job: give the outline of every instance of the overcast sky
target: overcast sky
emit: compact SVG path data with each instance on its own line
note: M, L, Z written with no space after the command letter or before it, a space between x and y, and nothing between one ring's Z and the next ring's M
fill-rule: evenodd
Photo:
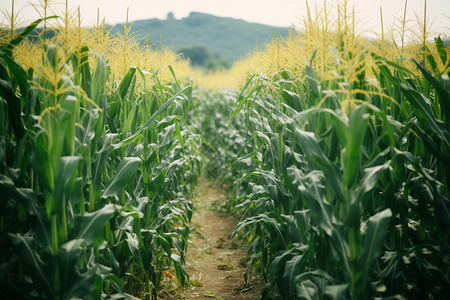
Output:
M129 20L156 18L165 19L168 12L173 12L176 19L185 17L192 11L203 12L225 17L230 17L280 27L295 25L306 14L306 0L301 0L69 0L69 7L80 7L84 25L91 25L95 23L97 16L97 8L100 8L100 17L105 18L108 23L113 24L125 22L127 7L129 7ZM380 15L380 6L382 7L384 20L392 20L393 16L402 17L405 1L403 0L349 0L349 4L355 7L355 13L360 22L360 29L379 31ZM434 20L434 29L442 33L450 33L450 0L427 0L427 15ZM423 19L424 5L424 0L408 0L407 19L415 19L415 13ZM21 19L25 24L29 20L36 19L38 15L29 6L21 11ZM1 11L11 11L11 0L0 0L0 7ZM42 1L15 0L16 10L27 5L28 2L38 3ZM308 0L310 7L314 7L316 3L323 5L323 0L314 1ZM336 7L335 3L344 1L327 1L329 7ZM65 3L65 0L49 1L50 2ZM4 16L1 22L5 22ZM64 4L58 6L63 8Z

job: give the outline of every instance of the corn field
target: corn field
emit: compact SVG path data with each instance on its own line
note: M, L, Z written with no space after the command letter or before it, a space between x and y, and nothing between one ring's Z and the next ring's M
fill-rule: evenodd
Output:
M174 274L181 289L190 285L189 275L184 268L197 183L201 177L212 177L232 189L232 196L223 206L241 219L232 235L248 244L246 279L257 275L264 283L260 299L444 299L450 289L450 153L450 48L445 34L429 39L425 20L412 43L404 40L406 29L388 32L372 43L355 34L354 19L343 1L333 22L326 4L316 16L306 16L301 31L293 31L287 39L274 38L272 42L222 73L203 76L169 50L156 51L140 46L133 36L110 37L102 24L89 30L71 25L69 11L62 18L46 17L19 31L5 27L0 32L0 298L9 299L156 299L165 273ZM55 37L40 36L32 43L27 37L40 25L58 21ZM217 82L230 85L227 89L217 87ZM67 35L68 30L78 31L78 35ZM109 50L112 42L120 52Z

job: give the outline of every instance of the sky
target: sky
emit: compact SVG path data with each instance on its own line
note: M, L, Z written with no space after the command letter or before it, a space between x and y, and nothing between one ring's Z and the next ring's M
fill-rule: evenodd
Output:
M188 16L191 11L210 13L218 16L235 18L257 23L265 24L277 27L289 27L299 24L299 20L306 15L306 0L68 0L69 6L74 9L80 8L83 25L92 25L96 23L98 7L100 10L100 19L104 18L108 24L115 24L125 22L126 18L127 6L129 10L129 21L154 18L165 19L169 12L173 12L175 18L179 19ZM348 0L349 5L354 7L356 17L359 21L358 26L358 32L380 31L380 7L382 7L383 19L388 22L392 21L394 17L402 17L406 0ZM430 20L433 20L433 29L441 33L450 33L450 0L427 0L427 14ZM26 5L31 2L38 5L44 0L15 0L15 11L23 8L20 12L20 20L25 24L39 17L33 8ZM424 0L408 0L407 19L416 19L416 14L423 20L424 8ZM2 12L11 11L12 0L0 0L0 8ZM308 0L311 9L316 5L323 6L323 0L316 1ZM327 6L336 9L336 3L344 1L329 0ZM64 8L65 0L50 0L49 2L61 3L56 7ZM5 22L3 14L0 21Z

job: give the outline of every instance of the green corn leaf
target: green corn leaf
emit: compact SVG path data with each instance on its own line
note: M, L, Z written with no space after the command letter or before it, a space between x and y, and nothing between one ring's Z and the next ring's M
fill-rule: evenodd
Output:
M316 101L317 101L320 95L317 77L311 65L311 63L307 62L306 65L306 77L309 87L311 90L313 95L316 99Z
M288 291L287 295L292 295L295 290L295 277L298 275L303 273L305 269L307 255L303 254L304 255L297 255L293 257L288 261L286 262L285 266L285 270L282 278L281 287L285 292Z
M115 211L116 211L116 207L112 204L108 204L100 209L95 211L91 213L86 213L81 217L80 228L75 236L76 238L80 239L84 239L87 245L92 245L95 240L100 236L103 236L98 234L104 229L106 223L110 218Z
M112 196L117 195L123 187L124 188L128 184L130 180L136 173L139 165L141 161L139 158L133 157L126 157L121 160L115 175L108 181L102 195L104 198Z
M327 235L332 236L334 228L334 224L336 221L333 215L333 210L331 204L326 200L325 195L325 191L324 187L321 183L323 177L323 173L319 171L313 171L305 175L304 180L309 183L300 187L300 191L305 195L311 209L311 223L312 223L320 227Z
M242 109L244 105L251 96L252 98L252 96L256 98L260 91L264 86L262 85L258 85L251 90L248 95L244 97L242 96L241 95L239 99L238 97L238 102L234 111L231 117L230 123L232 121L233 121Z
M450 88L446 84L446 80L448 80L448 76L445 75L440 77L440 81L435 77L428 71L422 66L414 60L413 60L416 65L425 77L429 82L436 90L438 92L439 98L440 107L443 115L445 116L447 121L450 120ZM447 129L450 128L448 125Z
M306 104L305 102L300 96L293 92L286 90L285 89L282 93L282 96L284 100L289 106L293 108L298 112L299 112L306 108Z
M155 123L156 118L166 110L176 99L181 98L183 94L187 94L192 92L192 86L187 86L180 91L172 97L166 102L152 115L150 119L137 130L133 135L118 143L114 145L114 148L117 149L128 145L134 141L139 137L140 137L140 133L145 129L147 129L154 121Z
M136 105L132 105L132 107L130 111L126 113L128 113L125 120L123 120L123 124L121 130L122 135L125 136L127 135L131 127L132 123L136 117L136 111L138 108L138 106Z
M400 86L402 90L405 94L408 99L412 104L415 112L417 116L423 123L433 134L444 142L450 147L450 137L449 133L445 129L445 125L443 122L436 118L431 106L430 100L428 99L417 91L409 86L402 84Z
M64 137L64 148L63 152L67 155L73 155L75 150L75 125L76 127L75 121L76 111L80 109L79 103L76 97L72 95L66 95L62 101L62 108L63 110L61 120L61 133Z
M434 135L429 134L429 132L418 126L416 126L415 131L419 137L423 140L423 143L426 149L432 153L437 158L446 165L450 165L450 156L446 151L442 151L442 149L441 140L437 139Z
M8 80L9 76L8 70L4 64L0 64L0 79L7 80ZM13 60L11 56L8 53L8 52L3 49L0 48L0 59L4 61L8 60L9 59Z
M391 219L392 213L390 209L386 209L368 219L366 232L364 233L363 244L361 255L357 262L359 273L354 275L357 279L356 288L360 293L358 294L362 295L366 293L369 285L369 280L372 273L374 261L382 255L384 247L383 247L385 238L388 231L390 219ZM355 297L356 295L351 295Z
M299 296L303 294L299 288L299 283L308 282L307 286L309 286L313 289L309 289L309 291L313 292L314 297L320 299L327 299L325 294L327 286L333 286L336 280L333 278L326 272L318 268L317 270L306 272L296 276L295 280L297 284L297 293L301 294L296 296Z
M121 101L119 98L118 94L114 94L113 99L110 101L107 113L108 119L107 119L111 132L116 133L117 133L117 127L114 122L114 118L118 115L121 107Z
M263 224L266 229L270 232L275 234L279 239L279 240L284 248L288 247L287 246L282 233L281 231L281 227L277 220L265 214L260 214L257 216L251 217L244 220L237 225L233 233L233 237L234 236L246 227L251 225L258 224Z
M261 299L264 300L270 299L269 298L269 293L272 288L273 284L273 282L271 281L267 283L266 283L263 288L262 295Z
M308 208L304 210L300 211L294 211L294 216L296 221L297 229L300 235L302 243L306 244L308 241L307 239L308 235L307 230L309 229L311 217L311 212Z
M177 279L181 286L184 287L189 280L189 277L183 266L180 255L172 254L171 256L171 260L173 261Z
M4 174L0 173L0 194L3 195L4 199L12 199L14 195L16 192L16 187L13 181L9 175L10 174ZM8 203L8 201L4 200L0 201L0 216L3 216Z
M168 68L172 75L174 79L176 86L179 86L175 73L172 66L170 65L168 65Z
M102 147L97 153L94 161L92 170L93 182L94 186L101 186L101 175L103 170L106 166L107 161L111 154L115 150L113 144L118 135L119 134L113 133L109 133L104 136L103 140Z
M296 285L296 293L299 298L299 299L312 300L320 300L319 289L310 279L299 281L298 281Z
M31 277L37 286L40 290L44 291L49 298L55 298L54 290L51 281L51 277L47 275L49 272L48 267L37 252L35 248L34 241L33 237L28 235L14 234L8 234L23 262L25 267L28 271Z
M420 158L407 151L403 151L399 150L396 148L394 148L395 154L396 157L400 157L404 158L407 162L411 163L415 171L425 177L426 180L433 182L435 182L435 179L430 171L431 170L426 170L422 165Z
M450 200L444 196L442 192L438 191L435 195L434 200L434 211L437 219L439 223L442 227L443 229L447 228L447 230L450 226Z
M280 278L283 276L284 272L284 267L287 261L291 259L295 256L298 255L303 255L306 249L307 251L307 246L305 245L300 245L302 246L291 248L292 249L282 251L281 255L276 256L272 261L272 262L269 269L272 276L277 276L277 274Z
M435 60L433 55L431 53L428 47L426 45L425 48L423 51L424 55L426 58L432 70L436 73L438 71L437 68L437 64Z
M15 188L14 193L15 196L20 202L22 204L28 215L30 215L35 222L33 228L38 242L43 249L49 253L51 252L51 239L50 232L49 228L50 226L47 219L44 207L39 206L37 201L36 196L33 190L24 188Z
M59 208L63 199L65 199L64 195L70 195L73 189L74 182L76 174L77 167L82 157L74 156L67 156L65 157L61 157L58 166L58 171L55 184L55 188L53 192L53 197L51 197L52 203L45 203L49 214L54 214L59 212Z
M81 85L82 89L85 91L86 95L90 98L92 98L92 80L90 68L89 63L89 50L88 46L82 46L80 56L80 69L82 78Z
M25 130L21 115L21 105L20 98L18 98L14 92L10 82L0 79L0 96L7 101L8 109L8 119L11 125L13 131L17 139L21 139L25 133Z
M83 254L84 248L83 249L84 239L75 239L69 241L65 243L60 247L58 255L60 267L60 276L62 280L62 290L67 290L73 282L73 280L77 275L75 266L80 259Z
M436 50L437 48L442 64L445 65L446 65L447 61L447 52L445 48L442 40L440 36L439 35L436 39L435 37Z
M284 221L288 230L287 238L290 243L299 243L301 240L301 236L299 232L299 228L302 228L296 224L297 219L293 216L295 215L281 215L281 217Z
M175 121L175 130L176 136L182 147L184 150L184 139L181 133L179 123L178 121Z
M390 70L387 65L392 65L391 63L382 58L375 56L377 55L371 55L377 60L378 64L378 69L380 72L380 74L384 76L389 81L397 86L399 85L399 81L393 76ZM398 70L400 70L404 69L404 68L398 65L400 67L398 68L397 69L397 64L395 64L395 68ZM375 70L374 73L377 73Z
M143 268L143 265L141 256L140 252L139 241L137 236L134 232L130 233L131 232L126 232L126 242L131 253L132 257L131 257L139 267Z
M79 272L75 278L71 278L70 287L66 290L64 290L63 299L101 299L102 294L104 286L103 285L103 278L111 277L111 269L105 266L98 264L92 264L88 269L83 272Z
M124 100L128 92L132 82L137 69L136 67L133 67L129 69L129 70L122 80L119 86L118 91L120 98L120 99Z
M52 19L58 18L58 16L50 16L45 18L39 19L36 20L26 27L23 31L8 44L13 47L14 47L18 45L22 42L24 38L28 36L42 21Z
M105 61L105 59L102 54L97 54L98 56L97 61L96 68L94 72L91 84L92 98L95 103L99 104L100 102L99 100L101 95L104 94L104 91L108 77L107 69L107 65Z
M325 287L324 298L324 299L329 300L344 300L348 299L348 284L342 284L340 285L328 285Z
M449 98L449 92L446 88L444 82L440 81L435 77L427 70L415 60L413 60L413 61L425 77L438 92L441 97L445 100Z
M296 136L297 140L301 146L303 151L308 158L309 162L315 164L312 166L318 166L322 170L324 174L327 174L326 179L331 188L338 199L344 202L344 197L341 190L340 182L342 175L335 165L330 162L326 155L321 148L314 134L315 133L304 131L298 128L294 128L294 133Z
M82 239L73 239L61 245L60 250L58 254L60 259L65 262L64 266L66 270L73 266L68 265L74 262L72 261L79 259L81 254L84 251L83 246L84 240Z
M253 74L247 81L243 88L242 88L240 93L237 98L237 102L241 101L240 100L243 96L243 94L248 87L252 82L253 78L257 75L255 74Z
M374 188L378 183L380 176L389 168L391 161L389 161L385 163L385 164L373 167L367 168L364 169L364 174L362 179L358 184L358 186L356 190L356 195L355 199L362 199L363 196Z
M348 137L347 140L347 144L345 149L344 162L344 181L345 185L349 188L355 184L359 178L361 159L363 153L362 146L364 139L368 122L368 116L365 112L365 106L360 105L353 109L350 116L349 121L347 132Z
M0 78L5 80L11 82L11 84L18 85L20 90L21 95L24 99L30 91L31 86L28 77L27 73L24 68L15 61L12 55L8 54L8 52L3 52L0 48L0 57L6 64L8 71L5 69L3 70ZM28 114L30 110L29 108L26 112ZM26 107L29 103L25 103ZM2 68L3 69L3 65Z
M299 248L295 247L291 249L283 251L282 254L274 258L271 263L269 270L271 275L276 278L280 281L279 285L287 288L281 288L280 291L281 295L285 298L289 298L292 294L292 290L289 290L289 286L290 286L292 282L282 281L283 275L285 273L285 269L286 263L298 254L302 255L305 249L304 245L302 250L299 254Z
M375 57L379 64L378 66L380 69L389 80L393 83L397 83L396 86L399 83L398 78L394 77L387 66L390 66L397 71L404 74L405 76L414 77L415 77L415 73L409 69L404 66L394 62L389 61L382 57L376 56L377 55L373 56Z
M34 151L31 156L31 161L34 171L40 176L42 181L44 185L49 191L53 191L54 187L54 178L55 174L51 162L50 154L48 150L49 137L45 130L41 127L38 127L39 131L35 135L35 147Z
M80 126L80 130L81 134L80 142L84 145L88 145L94 140L95 136L95 128L99 118L99 114L97 109L92 109L82 116L82 122L83 126Z

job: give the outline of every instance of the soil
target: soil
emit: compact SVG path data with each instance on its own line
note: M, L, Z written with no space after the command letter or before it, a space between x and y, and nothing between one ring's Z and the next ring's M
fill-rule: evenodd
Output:
M199 195L194 203L195 209L191 223L191 227L197 229L190 232L190 243L186 257L186 270L190 277L191 282L190 286L181 291L175 292L170 292L167 285L159 294L161 299L233 299L237 300L254 299L261 295L262 284L253 278L246 283L244 279L244 275L247 269L245 260L247 248L240 245L239 241L231 241L231 234L238 221L236 217L231 217L221 208L227 197L224 191L210 182L204 181L200 186Z

